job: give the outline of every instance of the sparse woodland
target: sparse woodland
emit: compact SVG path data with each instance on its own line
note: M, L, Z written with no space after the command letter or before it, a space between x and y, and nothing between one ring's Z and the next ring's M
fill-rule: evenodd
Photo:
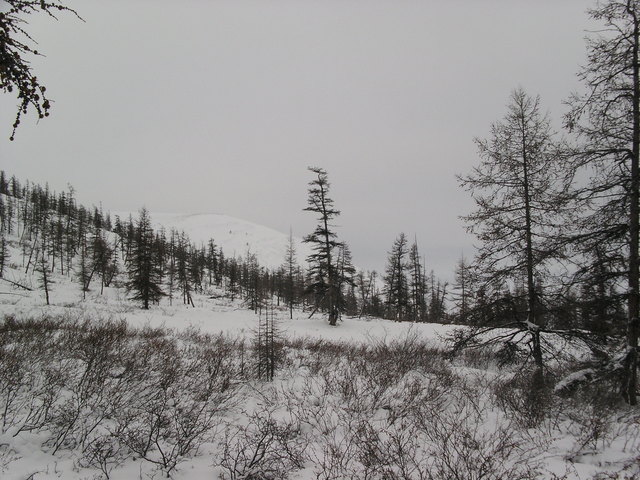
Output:
M472 171L457 177L477 206L461 219L479 242L474 257L459 259L451 284L438 280L420 251L418 240L400 232L389 249L384 272L357 270L334 222L341 213L331 198L328 172L311 166L306 210L315 216L318 226L304 238L313 254L299 259L291 233L279 268L264 268L256 255L227 255L213 239L196 245L184 231L153 230L150 213L143 207L135 217L123 218L78 204L73 187L60 193L0 171L0 281L3 304L38 295L42 299L43 315L8 314L0 322L0 477L7 470L15 478L49 478L59 472L25 470L20 440L36 446L56 465L59 459L73 478L191 478L184 467L204 458L207 477L234 480L301 478L329 479L640 479L640 413L637 408L638 338L640 323L640 5L635 1L610 0L601 2L589 13L603 31L588 34L586 63L578 73L586 93L570 95L562 133L554 131L540 99L519 88L510 93L504 117L493 122L488 138L476 139L479 161ZM13 37L25 26L18 15L54 9L76 13L57 3L9 2L12 10L0 14L3 91L17 94L21 102L11 139L28 108L47 116L46 90L22 57L38 53ZM211 335L192 328L134 327L127 322L127 308L184 313L202 308L203 301L255 313L255 330L243 335ZM452 325L446 338L423 338L414 330L403 336L359 342L292 337L278 323L295 318L326 318L331 327L386 318L389 331L407 323ZM91 314L89 307L111 292L122 292L122 316ZM56 299L60 283L78 292L71 314Z

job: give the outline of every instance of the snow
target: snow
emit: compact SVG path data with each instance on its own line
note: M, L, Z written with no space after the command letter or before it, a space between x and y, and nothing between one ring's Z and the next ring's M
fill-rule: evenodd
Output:
M587 380L595 373L593 369L587 368L572 373L568 375L555 385L554 391L560 393L569 388L577 382L581 382Z
M255 254L260 265L269 268L276 268L284 263L286 249L289 242L289 235L264 226L221 214L188 214L158 213L150 212L154 230L158 230L163 226L168 233L171 229L186 233L194 244L207 246L208 241L213 238L216 245L222 248L224 255L228 257L241 257L246 258L248 253ZM304 264L306 258L311 252L310 247L299 238L294 235L294 243L299 264ZM135 221L137 214L126 212L113 212L112 215L118 215L123 220L128 219L130 214Z

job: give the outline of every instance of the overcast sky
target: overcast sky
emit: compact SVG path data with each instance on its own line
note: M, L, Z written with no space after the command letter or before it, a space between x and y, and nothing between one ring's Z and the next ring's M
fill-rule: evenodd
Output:
M30 31L47 57L33 62L53 101L52 117L38 123L33 115L24 119L14 142L8 142L17 100L6 95L0 98L0 167L21 179L47 183L58 192L71 182L83 203L115 211L136 210L144 205L152 212L223 213L303 236L312 230L315 218L305 211L307 183L312 179L306 167L314 164L328 170L335 206L341 210L338 232L350 245L358 267L383 269L387 252L400 231L417 238L430 270L449 280L460 252L472 256L472 241L458 218L474 207L466 192L458 188L454 174L467 172L478 162L473 137L487 137L491 123L502 119L511 89L521 86L532 95L538 94L559 127L564 97L580 87L575 75L585 58L584 37L589 24L585 11L594 4L585 0L193 0L78 0L72 4L86 22L62 14L59 22L32 17Z

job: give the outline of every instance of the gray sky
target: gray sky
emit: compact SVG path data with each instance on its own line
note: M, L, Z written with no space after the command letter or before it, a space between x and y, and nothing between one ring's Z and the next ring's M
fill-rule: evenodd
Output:
M559 126L563 99L580 86L575 75L584 58L584 35L589 24L585 11L594 2L581 0L179 0L79 0L72 3L87 23L62 15L59 22L32 17L30 31L47 57L33 62L54 103L50 119L37 123L34 115L24 119L14 142L8 142L16 100L6 95L0 98L0 167L17 178L49 183L58 192L71 182L82 202L112 210L136 210L144 204L151 212L222 213L258 223L302 237L314 227L314 216L304 211L310 164L327 169L336 206L341 210L338 235L349 243L358 267L383 269L387 252L400 231L416 237L429 267L448 280L462 249L470 257L472 241L458 218L473 207L467 193L458 188L454 174L468 172L478 160L473 138L487 136L491 123L502 119L511 89L522 86L531 94L539 94Z

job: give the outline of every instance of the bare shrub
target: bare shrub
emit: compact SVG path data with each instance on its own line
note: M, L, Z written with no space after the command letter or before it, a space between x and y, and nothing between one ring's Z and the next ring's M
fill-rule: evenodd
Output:
M109 479L112 469L120 465L126 459L127 453L119 442L109 434L104 435L98 435L87 441L82 452L82 456L78 462L79 466L86 468L96 468L103 474L106 479Z
M577 440L572 452L567 457L571 460L586 454L591 454L606 449L614 440L620 436L630 437L629 428L633 428L634 422L637 430L638 426L637 421L628 420L619 423L617 418L622 413L610 407L620 402L617 390L606 381L588 382L577 385L570 398L565 399L564 415L568 422L568 430ZM618 428L621 424L625 428Z
M483 393L473 389L455 391L450 397L450 402L438 411L431 409L415 409L414 421L419 427L420 434L424 439L424 453L429 460L429 478L437 479L448 478L478 480L497 480L507 478L511 480L525 480L537 478L539 474L534 459L536 453L528 444L511 422L506 422L482 400Z
M457 413L445 415L425 433L431 440L431 453L433 478L487 479L496 480L507 478L514 480L526 480L538 478L538 473L531 461L531 456L510 425L496 425L493 430L485 430L477 420L471 420L464 413L464 417Z
M415 423L407 417L399 418L388 424L374 423L369 421L362 423L356 431L357 440L353 442L357 447L356 464L351 466L350 478L358 478L360 470L366 478L405 479L414 479L419 480L431 478L428 458L423 449L424 438L422 438Z
M299 426L289 421L279 421L275 418L273 409L264 408L256 412L247 414L247 423L243 425L228 423L225 429L221 458L217 465L223 468L220 478L226 480L239 480L286 479L292 471L303 467L305 443L304 439L300 436Z
M212 337L189 331L182 335L180 344L173 338L153 336L145 338L140 346L141 360L148 368L144 379L126 411L116 417L116 427L113 432L116 438L139 456L161 467L167 474L173 471L181 460L197 453L202 443L211 438L223 412L230 407L235 395L235 389L232 381L235 371L233 353L234 344L222 336Z
M63 321L48 319L37 320L31 319L19 320L8 315L0 325L0 369L3 373L0 377L0 412L2 416L2 432L11 431L14 436L23 431L38 430L49 422L53 408L60 399L66 375L60 366L60 356L55 347L55 340Z
M493 391L496 402L500 408L504 410L508 417L514 421L516 425L522 428L530 428L538 426L553 410L554 398L549 380L541 385L534 383L537 381L534 373L522 370L505 381L499 381L493 386Z
M132 454L158 465L167 473L172 472L183 458L197 453L201 443L211 439L220 420L220 414L232 405L236 389L234 379L238 372L237 342L222 336L212 337L190 330L177 335L166 330L146 328L139 332L129 329L124 321L77 319L9 321L0 324L0 363L8 373L0 377L0 396L3 431L10 429L15 436L22 431L47 431L48 437L44 444L54 453L62 449L79 450L82 455L78 465L97 468L108 478L110 470Z
M66 358L64 362L69 373L65 382L65 401L55 406L49 428L52 434L48 442L54 453L62 447L71 449L84 444L93 431L101 425L111 414L114 409L122 406L118 400L124 387L114 375L125 367L121 364L128 359L127 350L130 333L124 320L117 322L108 320L94 321L85 319L66 326L61 331L57 343Z

